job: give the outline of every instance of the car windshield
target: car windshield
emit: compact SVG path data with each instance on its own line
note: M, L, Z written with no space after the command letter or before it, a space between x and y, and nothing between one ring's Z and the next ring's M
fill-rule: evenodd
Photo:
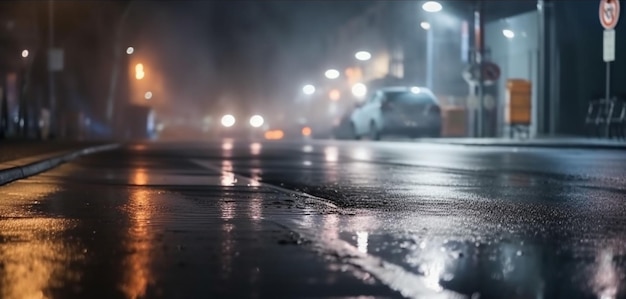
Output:
M416 93L404 91L400 92L388 92L386 95L387 102L388 101L395 104L418 104L431 103L435 103L434 99L428 95L424 93Z

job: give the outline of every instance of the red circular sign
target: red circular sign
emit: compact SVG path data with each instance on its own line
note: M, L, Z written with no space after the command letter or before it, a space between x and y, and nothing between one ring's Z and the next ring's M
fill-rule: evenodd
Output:
M620 13L620 4L619 0L601 0L599 8L599 16L601 25L607 30L614 29L618 22Z
M499 78L501 74L500 68L495 63L489 62L484 62L483 65L483 76L484 80L489 81L497 81Z

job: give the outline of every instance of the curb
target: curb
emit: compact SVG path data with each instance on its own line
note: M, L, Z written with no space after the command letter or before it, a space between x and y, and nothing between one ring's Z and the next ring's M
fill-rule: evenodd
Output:
M599 145L577 144L553 144L513 143L473 143L451 142L434 142L440 144L444 144L465 146L476 147L503 147L534 148L557 149L569 149L598 150L626 150L626 145Z
M626 150L626 143L621 144L619 143L612 144L592 143L578 143L574 142L552 143L530 142L467 142L450 140L422 139L418 139L415 141L422 143L451 145L475 147L508 147L531 148L576 149L586 149L591 150L595 149L600 150Z
M21 179L40 173L77 158L81 156L114 149L120 146L119 144L110 144L106 145L96 146L75 151L34 162L1 170L0 171L0 186Z

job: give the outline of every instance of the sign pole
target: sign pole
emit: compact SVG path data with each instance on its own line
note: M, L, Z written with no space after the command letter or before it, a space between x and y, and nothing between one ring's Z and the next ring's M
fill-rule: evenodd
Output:
M615 60L615 28L618 22L620 13L620 4L619 0L601 0L599 7L599 17L601 25L604 27L603 38L603 59L606 65L605 90L605 105L604 107L606 115L606 120L605 137L610 138L610 125L612 110L610 107L611 103L610 95L611 79L611 68L610 63Z
M606 61L606 76L605 95L606 103L605 108L607 117L605 129L605 138L609 138L610 136L610 123L612 115L610 115L611 111L609 107L610 101L610 80L611 76L610 69L610 62Z

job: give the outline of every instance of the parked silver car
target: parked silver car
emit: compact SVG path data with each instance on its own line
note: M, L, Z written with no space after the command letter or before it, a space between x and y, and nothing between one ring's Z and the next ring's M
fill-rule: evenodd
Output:
M441 110L436 97L429 89L420 87L385 87L374 92L352 112L350 119L352 134L357 140L366 135L373 140L378 140L385 135L395 135L411 137L439 137L441 133L442 121Z

